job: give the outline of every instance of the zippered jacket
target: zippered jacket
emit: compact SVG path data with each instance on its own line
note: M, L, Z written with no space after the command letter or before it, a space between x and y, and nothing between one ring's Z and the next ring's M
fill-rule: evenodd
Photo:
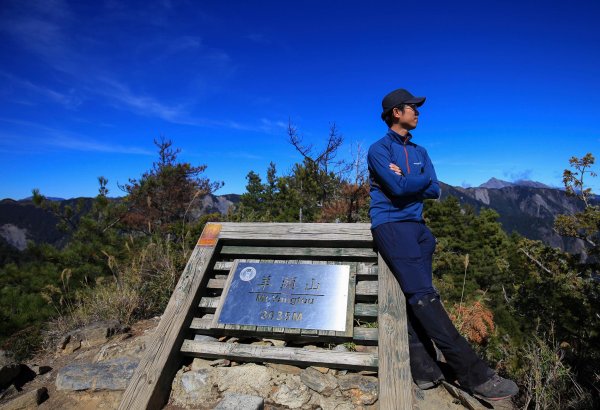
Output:
M372 229L383 223L405 221L422 222L423 199L436 199L440 197L441 192L435 171L427 152L424 148L410 141L411 135L404 137L389 129L388 133L369 148L367 160L369 172L371 201L370 210ZM397 165L402 171L402 175L398 175L389 168L390 163Z

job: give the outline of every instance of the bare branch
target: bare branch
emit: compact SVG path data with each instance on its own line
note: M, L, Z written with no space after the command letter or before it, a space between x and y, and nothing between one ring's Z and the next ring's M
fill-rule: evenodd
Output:
M302 144L302 138L298 135L297 128L292 125L291 118L288 123L288 133L289 141L304 158L308 159L312 162L316 162L311 158L312 145L306 145L306 146Z
M520 251L524 253L527 257L535 263L541 268L548 273L552 275L556 275L554 273L547 268L538 260L528 253L525 249L521 248L519 248Z

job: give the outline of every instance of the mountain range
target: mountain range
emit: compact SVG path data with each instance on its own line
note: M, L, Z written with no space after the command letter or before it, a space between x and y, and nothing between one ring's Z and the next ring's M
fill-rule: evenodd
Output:
M582 253L585 247L581 240L561 237L553 231L554 218L560 214L571 214L583 210L583 203L576 198L568 197L564 191L533 181L523 181L509 182L493 178L478 187L468 188L452 186L442 183L442 199L451 196L458 198L461 204L470 206L478 210L482 208L491 208L500 214L499 221L507 233L516 232L528 238L540 240L553 247L558 247L571 253ZM68 238L56 228L57 218L49 212L36 207L30 199L19 200L5 199L0 202L0 247L24 250L29 240L39 243L43 242L58 246L63 245ZM230 206L239 202L241 195L233 194L216 196L211 194L204 197L191 211L192 218L197 218L203 214L217 212L225 215ZM68 199L52 198L67 204L74 203L79 199ZM92 198L86 198L91 207ZM594 203L600 203L597 196Z

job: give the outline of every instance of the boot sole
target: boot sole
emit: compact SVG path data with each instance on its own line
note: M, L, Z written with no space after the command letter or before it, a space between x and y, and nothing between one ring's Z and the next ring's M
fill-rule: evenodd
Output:
M487 401L498 401L507 399L516 395L516 393L514 394L510 394L505 396L499 397L488 397L474 393L472 395L477 398Z

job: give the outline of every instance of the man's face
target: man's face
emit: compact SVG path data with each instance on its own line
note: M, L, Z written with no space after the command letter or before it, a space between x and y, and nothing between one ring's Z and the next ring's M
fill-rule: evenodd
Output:
M405 104L403 111L399 108L394 108L393 113L394 117L398 120L400 126L405 129L409 130L416 129L418 122L419 112L415 104Z

